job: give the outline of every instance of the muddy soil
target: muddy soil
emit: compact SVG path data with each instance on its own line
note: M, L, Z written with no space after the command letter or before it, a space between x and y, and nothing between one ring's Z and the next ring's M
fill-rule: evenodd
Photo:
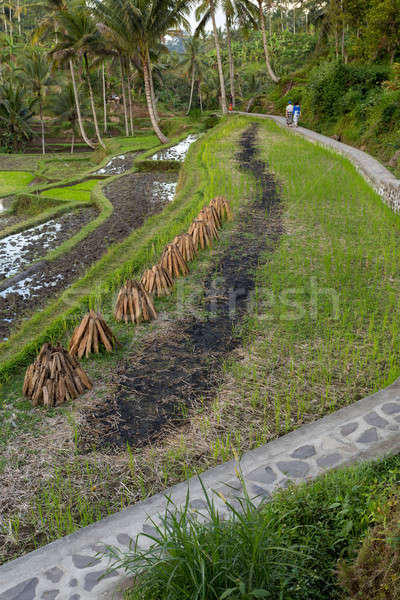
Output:
M67 253L52 261L40 261L36 267L9 280L6 290L0 284L0 340L6 339L16 322L46 304L85 272L90 265L99 260L111 245L121 241L135 229L141 226L147 217L161 211L172 195L159 188L160 183L170 186L176 182L177 174L153 173L143 173L139 174L129 174L109 184L104 190L115 208L110 218Z
M207 317L182 319L162 333L156 333L144 343L139 353L132 353L118 364L112 376L110 397L97 400L97 405L87 409L81 414L80 433L80 444L82 452L96 448L108 448L111 452L126 448L127 443L137 448L162 437L165 431L177 426L186 419L188 409L212 398L221 381L223 362L242 340L233 333L248 309L251 294L255 286L255 275L260 255L266 251L273 252L282 233L281 210L278 192L273 177L265 171L265 163L255 158L257 126L252 124L241 137L241 152L236 156L242 168L251 171L257 180L258 196L241 211L238 227L232 232L229 245L215 261L204 283L203 309Z
M10 277L18 273L23 267L44 256L51 250L57 247L64 241L71 237L89 222L96 218L98 211L93 207L79 209L71 213L65 214L42 224L16 234L0 239L0 281L7 277Z

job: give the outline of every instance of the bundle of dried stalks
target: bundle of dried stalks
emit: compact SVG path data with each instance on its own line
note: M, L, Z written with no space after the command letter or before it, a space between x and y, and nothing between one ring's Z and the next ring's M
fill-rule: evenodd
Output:
M165 248L161 257L160 263L163 268L167 271L172 278L187 275L189 271L187 264L180 251L177 245L173 243L169 243Z
M155 310L151 296L147 292L141 283L134 280L128 280L120 290L117 300L114 313L116 320L120 321L124 319L126 323L130 321L134 323L138 323L142 321L149 321L157 318L157 314Z
M195 257L196 251L193 242L192 236L187 233L182 233L184 234L177 235L174 239L172 244L176 244L185 261L189 262Z
M232 214L229 202L222 196L218 196L214 198L209 203L211 207L215 208L221 222L225 219L230 220L232 219Z
M23 386L23 394L31 399L33 406L42 405L48 407L57 406L69 400L74 399L87 390L92 388L92 384L86 374L80 366L77 360L72 356L60 345L54 347L47 343L42 346L42 347L37 359L27 368Z
M197 218L201 220L205 220L208 224L212 225L216 229L221 228L222 223L217 211L214 206L210 205L211 206L205 206L199 213Z
M188 231L189 235L191 235L196 252L199 248L203 249L212 244L212 234L209 225L204 220L196 219L192 223Z
M170 288L174 285L171 277L164 267L160 265L155 265L150 269L145 270L143 274L141 279L141 283L146 291L150 294L157 296L168 295L170 294Z
M98 354L102 345L103 345L107 352L111 352L116 342L115 336L104 320L102 315L90 309L90 312L84 317L79 326L75 329L69 344L69 351L71 355L77 355L79 359L85 354L86 358L93 352Z

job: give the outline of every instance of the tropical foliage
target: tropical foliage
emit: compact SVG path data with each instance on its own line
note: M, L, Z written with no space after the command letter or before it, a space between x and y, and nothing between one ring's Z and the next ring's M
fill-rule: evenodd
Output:
M73 122L65 116L75 138L75 127L88 147L105 146L102 137L109 129L110 97L122 98L117 110L122 116L125 136L134 135L135 103L145 104L153 128L161 142L166 142L165 128L160 120L160 110L221 110L226 113L230 104L234 108L249 109L290 72L315 66L313 89L324 84L330 68L339 73L342 66L330 66L337 61L348 64L372 61L385 65L396 62L400 54L399 28L400 0L299 0L295 2L255 0L130 0L13 0L3 3L0 12L0 84L15 82L19 102L30 108L24 116L34 110L40 125L42 153L46 152L45 128L60 119L60 108L54 100L61 90L73 91ZM29 135L24 124L11 145L17 149ZM15 118L10 116L10 130L18 129ZM2 138L5 150L11 148L6 136ZM320 73L317 68L321 62L325 64ZM325 102L332 96L330 87ZM86 103L91 111L81 110ZM286 82L289 91L294 85Z

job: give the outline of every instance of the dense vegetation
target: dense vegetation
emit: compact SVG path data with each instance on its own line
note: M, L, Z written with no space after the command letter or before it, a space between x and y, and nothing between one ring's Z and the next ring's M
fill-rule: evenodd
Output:
M0 42L4 66L1 73L0 104L0 142L5 151L21 150L34 134L42 133L42 151L46 151L45 135L58 129L64 132L73 146L78 135L91 147L104 145L103 138L110 130L133 135L135 114L138 104L146 103L153 128L162 142L166 142L165 125L158 117L165 110L227 110L227 104L243 109L282 110L288 99L298 99L303 105L303 121L313 128L369 148L395 169L398 165L400 142L398 130L400 86L398 60L400 53L399 28L400 0L302 0L292 3L282 0L272 3L261 0L216 0L168 2L145 2L141 0L111 0L86 3L82 0L49 0L42 5L24 0L4 4ZM190 37L189 19L194 10L198 21L197 28ZM224 26L219 31L216 20L217 8L222 11Z
M315 482L279 492L259 509L247 497L241 501L243 511L228 502L229 518L224 521L212 510L210 498L210 523L206 525L188 510L175 514L171 507L166 523L156 527L160 542L152 538L151 550L115 556L116 561L133 574L144 568L144 572L137 578L135 587L127 597L131 600L188 600L205 598L209 600L234 599L251 600L259 598L270 600L311 600L349 598L353 600L394 600L398 598L398 527L396 501L400 471L399 456L375 463L365 464L325 475ZM356 558L360 543L365 539L363 546ZM336 576L340 567L340 584Z
M0 148L2 155L1 194L14 194L11 215L18 218L1 231L3 237L80 207L95 206L99 215L46 256L50 260L65 253L112 215L113 206L106 194L106 184L93 179L93 170L118 153L132 152L132 171L162 169L149 160L158 145L212 129L191 148L180 172L175 201L114 244L61 294L50 296L41 310L25 314L0 349L1 411L0 445L6 449L0 463L6 509L0 525L1 560L8 560L95 521L210 466L214 466L383 387L399 376L399 216L390 211L348 162L268 122L239 116L220 119L229 109L282 113L289 99L302 103L302 124L370 150L400 175L400 0L205 0L197 2L188 0L10 0L0 13ZM210 273L257 194L260 181L238 168L239 140L251 122L258 124L258 156L280 183L279 243L261 255L255 274L255 304L236 329L242 355L227 357L220 389L211 400L183 410L182 429L173 429L141 448L106 448L93 444L89 453L81 446L81 405L72 404L46 412L34 409L20 394L23 371L43 342L60 340L66 346L72 330L88 309L97 306L114 327L121 344L112 356L101 355L85 360L85 368L98 386L88 402L101 402L115 378L115 366L159 332L157 323L132 329L113 321L113 302L121 283L158 261L163 247L188 226L211 196L226 194L230 199L234 217L213 249L200 255L181 287L155 305L171 322L178 323L181 299L187 315L199 310ZM172 584L170 598L192 598L195 585L205 598L339 598L338 563L342 588L354 599L364 597L371 552L398 560L389 538L398 517L391 504L400 469L398 458L323 478L314 485L284 492L261 512L249 505L236 524L213 521L211 528L195 527L187 537L186 523L175 523L162 542L179 567L171 577L171 560L153 560L133 598L162 598ZM66 439L61 448L50 431L55 418ZM208 578L199 589L196 567L206 564ZM390 528L377 514L385 501ZM93 149L76 159L64 153ZM45 158L57 148L65 151L59 158ZM44 154L39 160L25 154L33 149ZM284 558L290 551L298 559L286 565ZM189 30L194 10L198 27ZM216 18L222 14L223 26L218 30Z

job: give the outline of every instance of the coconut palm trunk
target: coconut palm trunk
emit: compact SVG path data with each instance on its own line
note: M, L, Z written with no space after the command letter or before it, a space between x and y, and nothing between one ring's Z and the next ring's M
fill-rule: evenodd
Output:
M260 27L261 25L263 44L267 71L270 77L275 83L279 82L279 78L275 74L272 69L270 62L269 54L266 35L265 22L263 10L263 0L258 0L259 11Z
M89 93L90 102L92 111L94 125L95 127L96 136L101 147L105 150L105 146L100 134L95 106L94 100L94 96L90 78L89 66L87 56L85 52L84 59L85 69L88 87Z
M225 85L223 72L222 65L221 55L218 34L216 23L215 10L215 0L210 0L210 13L212 22L214 39L216 48L217 61L218 69L220 84L221 102L223 114L227 114L227 107Z
M45 132L44 125L43 112L43 108L41 92L39 92L39 113L41 125L41 131L42 151L43 156L45 153Z
M157 100L155 95L154 86L154 82L153 78L152 71L150 56L149 52L147 50L147 59L148 69L150 81L151 94L154 113L156 119L159 124L160 120L160 117L158 111L157 104Z
M122 89L123 105L124 110L125 128L125 134L128 138L129 134L129 128L128 121L127 106L125 89L124 74L124 69L122 56L123 55L119 54L120 67L121 73L121 85Z
M195 81L195 65L193 65L192 68L191 88L189 103L188 109L186 115L189 115L191 109L193 97Z
M201 93L200 80L198 80L198 92L200 108L201 112L203 112L202 95Z
M87 136L83 124L78 94L75 77L75 74L72 59L69 59L69 63L74 94L78 122L80 131L82 138L85 142L90 148L94 149L94 146Z
M131 85L130 68L128 63L127 70L127 93L128 97L129 115L130 127L132 137L134 135L133 120L132 96L131 91Z
M146 100L150 119L153 128L155 133L162 144L166 144L168 142L168 138L163 134L159 126L154 112L154 108L152 100L150 79L150 75L146 55L142 59L143 70L145 89Z
M75 124L73 124L72 131L71 148L71 154L75 153L74 152L75 134Z
M104 128L104 133L106 136L107 132L107 107L106 92L105 71L105 66L103 61L102 68L102 82L103 98Z
M229 20L230 19L226 18L226 22L227 44L229 61L230 81L230 89L231 93L232 105L233 109L235 109L236 100L235 89L235 79L234 64L232 52L231 41L231 33Z

